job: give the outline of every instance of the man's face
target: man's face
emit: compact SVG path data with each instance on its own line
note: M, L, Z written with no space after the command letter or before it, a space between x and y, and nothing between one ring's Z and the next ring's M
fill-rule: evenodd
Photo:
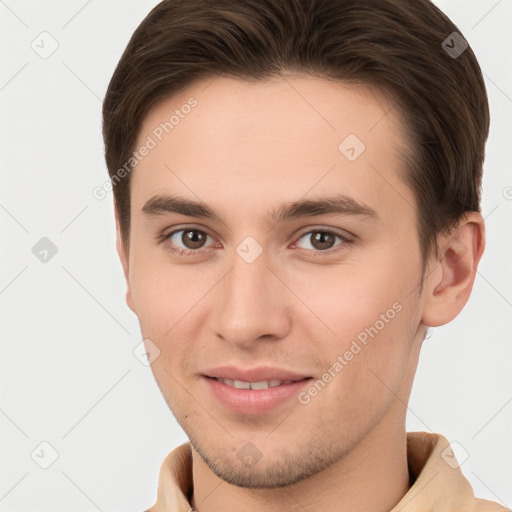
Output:
M161 350L151 367L163 396L195 448L216 474L240 486L275 486L296 482L337 462L369 434L385 436L402 422L424 330L421 322L423 302L417 287L421 279L421 258L413 194L398 175L402 169L400 154L408 148L391 105L366 88L304 76L251 83L222 78L201 82L156 106L145 119L136 148L149 142L150 151L131 173L131 230L128 263L128 302L139 318L143 335ZM278 218L294 202L346 198L338 211L296 209ZM216 214L210 218L189 210L176 213L167 197L198 203ZM213 376L246 382L267 381L254 386L268 389L233 389L234 382L214 380ZM161 127L178 110L168 134ZM190 251L182 255L170 249Z

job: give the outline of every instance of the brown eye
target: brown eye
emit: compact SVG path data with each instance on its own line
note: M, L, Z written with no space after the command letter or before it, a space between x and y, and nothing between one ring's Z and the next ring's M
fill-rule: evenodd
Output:
M197 229L186 228L172 232L165 236L165 238L171 245L174 248L178 251L196 251L202 249L209 237L207 233Z
M207 237L206 233L196 230L183 230L183 234L181 240L187 249L196 249L201 248L205 241Z
M324 232L314 232L311 236L311 243L316 249L321 250L330 249L334 245L336 237L332 233Z
M306 233L301 236L297 244L300 247L306 249L311 249L315 251L327 251L337 245L340 245L346 242L342 236L335 232L327 230L315 230ZM307 244L300 246L301 240L305 240ZM336 244L336 239L340 239L341 243Z

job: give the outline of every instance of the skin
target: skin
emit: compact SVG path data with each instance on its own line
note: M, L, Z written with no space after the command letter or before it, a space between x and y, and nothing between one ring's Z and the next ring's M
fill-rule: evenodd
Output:
M165 400L192 443L194 492L191 504L200 512L269 511L390 511L409 489L405 425L406 407L427 326L441 326L455 318L468 300L484 245L484 224L480 213L468 213L453 232L439 237L441 255L430 257L421 293L422 266L413 193L401 179L401 154L410 147L391 103L369 86L349 85L304 75L290 75L260 83L224 78L200 82L157 105L145 118L137 146L191 96L199 103L131 172L131 231L128 252L118 226L117 247L127 281L127 303L139 318L143 336L159 347L160 354L151 367ZM360 334L398 301L402 308L307 405L294 399L262 415L241 415L228 410L212 397L201 375L208 368L228 363L243 366L273 365L319 379ZM378 217L325 214L284 221L278 225L268 219L267 213L285 203L328 196L342 193L374 209ZM141 209L151 197L170 194L207 204L223 218L223 222L177 214L146 215ZM171 252L168 247L195 248L180 235L163 241L161 236L180 229L201 229L209 235L193 257ZM366 150L352 163L337 148L351 132L364 142ZM235 250L247 236L252 236L261 246L262 254L249 265ZM352 236L352 244L335 237L325 251L311 237L324 228ZM236 454L250 441L262 458L247 467Z

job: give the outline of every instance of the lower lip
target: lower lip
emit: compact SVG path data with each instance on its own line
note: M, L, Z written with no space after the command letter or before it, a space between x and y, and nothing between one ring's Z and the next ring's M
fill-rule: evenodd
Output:
M222 382L210 377L204 377L205 381L212 393L220 403L229 409L238 413L250 415L254 415L263 414L270 411L287 400L294 396L296 397L303 388L309 384L311 378L304 379L299 381L259 390L233 388Z

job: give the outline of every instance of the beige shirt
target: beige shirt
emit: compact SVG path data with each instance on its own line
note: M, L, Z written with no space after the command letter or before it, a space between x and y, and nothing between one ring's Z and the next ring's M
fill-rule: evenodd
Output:
M451 450L448 440L439 434L433 434L425 432L409 432L407 436L407 450L409 471L413 485L400 501L390 512L505 512L509 510L494 502L475 498L471 485L463 475ZM167 456L161 466L158 485L157 502L148 512L194 512L188 500L192 493L193 486L192 475L192 459L190 443L185 443L174 450Z

